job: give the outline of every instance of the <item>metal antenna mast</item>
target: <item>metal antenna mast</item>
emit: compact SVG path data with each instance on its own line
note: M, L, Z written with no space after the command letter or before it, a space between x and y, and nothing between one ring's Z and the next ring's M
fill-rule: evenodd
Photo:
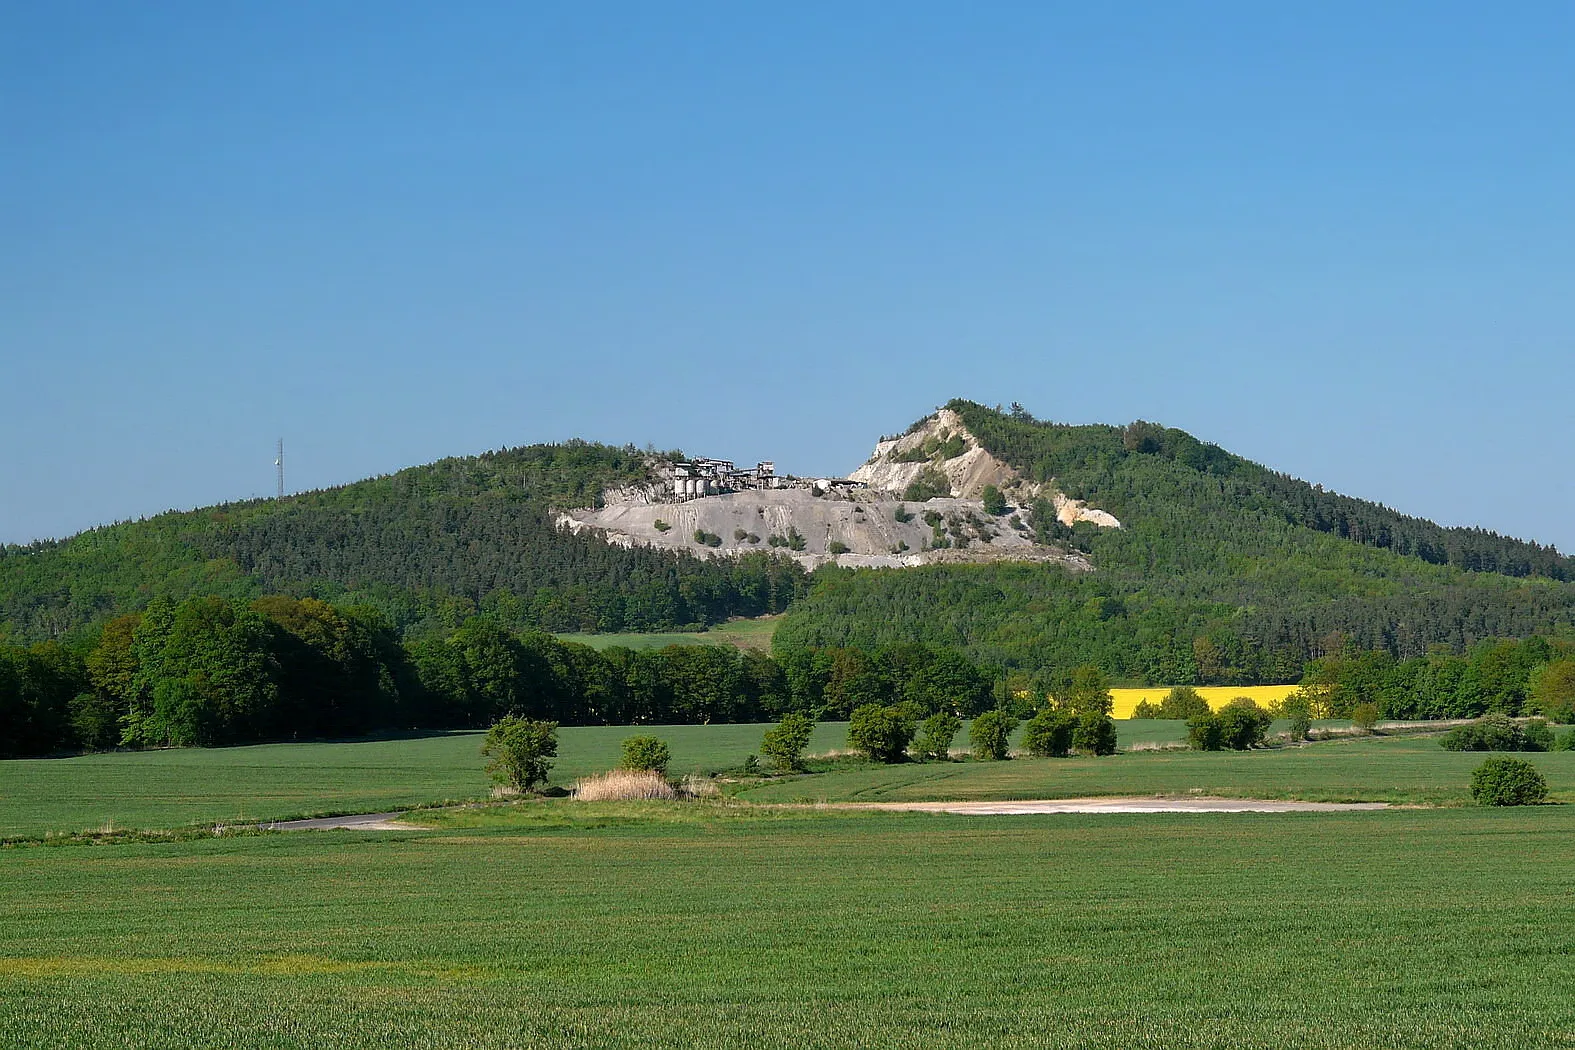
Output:
M277 474L277 497L282 500L285 495L284 446L283 438L279 438L277 445L277 452L275 465Z

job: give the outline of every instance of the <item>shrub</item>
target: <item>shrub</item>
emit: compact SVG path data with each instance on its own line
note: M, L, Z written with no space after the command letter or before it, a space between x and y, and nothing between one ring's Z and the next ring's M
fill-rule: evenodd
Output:
M899 504L894 511L894 520L900 523L906 523L913 520L914 514L906 509L904 504Z
M835 556L848 553L850 549L847 544L841 541L835 540L828 543L827 550L828 554Z
M1371 731L1377 724L1381 715L1377 705L1370 703L1363 703L1355 706L1351 712L1351 717L1354 727L1366 731Z
M1478 805L1502 806L1531 805L1543 802L1548 794L1546 781L1534 766L1522 759L1500 757L1487 759L1473 772L1471 780L1471 795Z
M1471 723L1459 726L1447 733L1440 741L1441 746L1450 751L1494 751L1513 752L1527 750L1525 735L1520 726L1507 716L1497 713L1490 713Z
M970 724L969 739L974 757L981 760L1003 760L1008 757L1010 734L1017 728L1018 720L1007 712L999 710L992 710L975 717Z
M1195 716L1187 721L1189 745L1194 749L1206 751L1219 751L1222 746L1223 732L1219 717L1213 714Z
M1117 734L1114 722L1109 715L1096 711L1088 711L1078 718L1073 737L1074 748L1081 753L1103 756L1114 754L1117 747Z
M650 771L665 775L670 759L670 751L668 745L660 739L653 736L641 735L624 739L622 743L622 759L620 768L631 771Z
M557 723L507 716L489 728L480 753L490 759L485 768L494 781L520 791L527 791L539 783L544 783L557 749Z
M1237 750L1245 750L1262 743L1273 720L1272 715L1247 697L1233 699L1214 716L1220 727L1221 746Z
M801 713L788 713L777 726L765 733L761 746L761 753L769 757L777 768L789 771L795 771L801 769L803 756L811 738L815 725L814 721Z
M1551 750L1560 751L1575 751L1575 729L1558 737Z
M697 529L693 534L693 539L696 544L712 547L720 547L722 543L722 539L720 535Z
M583 801L599 801L673 799L677 797L677 792L662 775L652 770L636 770L623 769L583 778L576 782L573 794L576 799Z
M993 485L985 485L980 493L984 511L991 516L997 516L1004 515L1009 509L1006 499L997 486Z
M1047 707L1029 720L1025 728L1023 746L1033 755L1040 757L1065 757L1070 753L1077 723L1070 714Z
M1160 706L1162 713L1159 717L1184 721L1200 715L1208 715L1213 712L1207 701L1192 686L1178 686L1171 689L1164 698Z
M1136 705L1131 716L1134 719L1161 719L1165 717L1162 707L1147 700L1142 700Z
M946 475L932 466L926 466L920 473L905 489L902 495L904 501L921 503L937 497L949 497L951 493L951 485Z
M746 540L750 535L747 530L740 528L736 528L733 533L734 542L741 542Z
M927 717L920 726L913 748L917 757L926 760L949 760L951 744L961 727L961 721L951 712L942 711Z
M1543 752L1552 750L1554 746L1554 735L1546 720L1542 718L1532 718L1525 723L1522 730L1523 741L1522 750L1530 752Z
M1311 701L1303 690L1299 690L1286 697L1277 704L1273 710L1290 721L1289 736L1294 741L1303 741L1307 739L1312 727Z
M664 533L668 531L672 528L671 524L661 519L655 519L653 522L653 527L658 531Z
M848 742L850 746L875 761L890 763L902 761L915 732L914 722L903 709L893 706L885 707L875 704L866 704L854 710L850 717Z

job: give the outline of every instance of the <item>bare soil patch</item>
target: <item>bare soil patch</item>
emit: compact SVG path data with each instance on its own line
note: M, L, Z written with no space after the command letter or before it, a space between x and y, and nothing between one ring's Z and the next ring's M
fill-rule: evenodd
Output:
M1093 813L1238 813L1331 812L1381 810L1391 808L1387 803L1328 803L1282 800L1265 800L1207 797L1097 797L1049 800L956 802L907 802L830 804L843 808L874 809L973 815L1019 815Z

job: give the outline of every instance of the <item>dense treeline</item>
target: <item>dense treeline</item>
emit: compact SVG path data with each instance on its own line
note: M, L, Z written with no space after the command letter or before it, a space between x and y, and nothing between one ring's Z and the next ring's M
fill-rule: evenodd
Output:
M1009 563L896 570L820 571L810 595L796 604L776 636L783 647L874 646L910 641L960 648L987 665L1030 671L1092 663L1119 679L1171 685L1298 681L1306 662L1353 644L1409 660L1440 644L1458 653L1485 639L1554 633L1575 624L1575 584L1560 581L1571 563L1554 551L1472 530L1444 529L1280 477L1173 430L1038 424L1024 413L1004 414L964 402L951 403L981 442L1030 479L1055 480L1064 491L1117 515L1122 529L1044 529L1045 539L1086 549L1097 571L1086 573ZM1477 570L1490 563L1533 572L1519 577Z
M703 561L689 555L612 546L591 535L575 536L555 526L550 508L593 504L605 487L646 481L645 456L637 450L570 441L447 460L342 487L273 500L235 504L95 529L64 541L0 547L0 639L37 640L67 635L122 613L143 609L156 596L176 601L200 593L245 600L269 593L285 593L377 608L402 634L439 635L479 612L517 628L563 631L673 630L782 611L808 584L795 563L763 555Z
M1389 652L1348 647L1311 663L1303 680L1304 688L1321 703L1320 715L1345 716L1360 704L1373 704L1385 719L1475 718L1491 712L1510 716L1543 715L1560 722L1575 721L1575 642L1533 637L1523 640L1486 640L1462 655L1439 649L1415 658L1398 660Z
M488 617L474 616L449 633L403 642L379 610L276 595L245 601L209 595L174 603L155 598L145 611L111 619L97 636L75 648L52 641L25 647L0 645L0 757L116 747L213 746L272 740L343 737L390 729L482 727L509 713L568 725L769 721L795 711L835 719L866 703L910 702L918 710L974 714L991 704L991 677L957 653L908 644L870 652L803 650L777 661L765 652L687 645L637 652L620 647L599 651L540 632L515 632Z

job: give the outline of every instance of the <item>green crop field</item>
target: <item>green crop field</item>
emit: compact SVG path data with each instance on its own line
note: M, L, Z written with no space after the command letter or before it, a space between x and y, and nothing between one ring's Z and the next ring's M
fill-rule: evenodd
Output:
M368 812L486 796L491 788L479 753L481 732L459 732L412 738L341 743L279 744L216 749L182 749L96 754L61 759L0 761L0 837L103 828L160 828L202 823L273 819L334 813ZM658 735L672 747L672 773L707 772L737 766L758 747L767 725L717 725L711 726L564 727L551 782L561 785L618 764L622 739L640 733ZM810 749L821 752L846 747L846 723L818 725Z
M599 650L617 646L638 650L689 644L733 645L742 648L769 650L774 633L781 620L780 615L749 619L740 619L721 624L702 632L631 633L564 633L556 636L563 640L585 644Z
M431 736L345 743L278 744L220 749L181 749L0 762L0 837L89 830L166 827L391 809L486 796L490 786L482 770L479 733L450 733ZM1322 743L1302 749L1231 754L1140 751L1108 758L889 766L846 765L825 773L745 788L742 796L755 801L968 799L1202 792L1225 795L1459 803L1463 802L1472 756L1443 752L1432 738L1407 737ZM621 740L638 732L659 735L672 747L674 775L737 768L758 746L766 725L563 728L552 782L561 785L617 764ZM1179 743L1186 731L1178 721L1118 722L1122 747ZM1548 775L1556 797L1575 800L1575 752L1532 756ZM809 749L820 754L846 748L846 724L822 723ZM966 746L966 727L956 745Z
M1411 735L1333 740L1300 747L1243 752L1139 751L1102 758L1037 759L1021 758L1008 761L855 766L744 789L740 797L753 801L835 801L1000 800L1122 795L1187 794L1322 801L1371 801L1449 805L1468 804L1470 772L1487 756L1442 750L1436 736ZM1542 770L1555 800L1575 802L1575 751L1521 755Z
M1522 1048L1575 1046L1575 906L1567 875L1575 864L1575 807L1417 810L1346 814L982 817L768 810L691 804L601 807L561 801L508 807L477 828L458 815L437 831L396 834L281 833L159 845L28 847L0 850L0 1046L68 1048L699 1047L1296 1047Z

